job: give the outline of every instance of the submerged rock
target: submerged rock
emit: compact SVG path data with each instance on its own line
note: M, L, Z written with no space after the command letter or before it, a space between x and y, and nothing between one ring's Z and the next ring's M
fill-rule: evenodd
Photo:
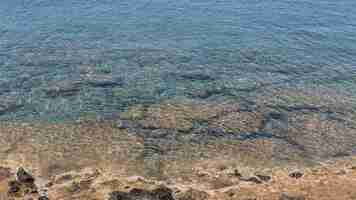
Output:
M75 95L79 92L81 88L80 87L82 83L80 81L64 80L62 81L60 81L53 85L45 89L45 92L47 96L53 98L61 96L71 96Z
M288 130L288 118L287 114L284 113L272 112L265 115L264 114L263 127L262 131L264 131L275 135L282 136L286 135Z
M188 95L194 98L198 98L205 99L210 97L214 95L215 94L211 91L207 89L198 89L194 90L188 93Z
M8 113L13 112L20 108L24 106L24 105L18 102L18 97L16 96L7 96L3 95L1 96L0 97L0 115L2 115Z
M183 79L191 80L196 81L196 80L205 81L212 81L217 79L211 75L205 73L197 72L191 72L189 73L182 74L179 76Z
M86 79L87 84L93 87L110 87L121 86L123 83L122 79L117 77L114 77L110 75L104 74L99 74L95 75L87 76Z

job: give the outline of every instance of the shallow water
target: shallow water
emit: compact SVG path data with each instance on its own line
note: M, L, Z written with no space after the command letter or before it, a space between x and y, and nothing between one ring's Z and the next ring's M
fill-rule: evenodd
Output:
M196 166L205 166L205 162L242 168L249 167L254 170L272 167L315 165L328 159L348 157L356 154L356 2L352 0L245 0L188 0L177 1L165 0L62 0L1 0L0 8L0 164L13 167L26 166L37 170L45 176L85 166L92 166L134 175L142 175L156 177L191 177Z
M318 83L319 84L342 80L348 81L355 75L356 51L356 2L352 0L302 0L262 0L221 1L211 0L178 1L148 0L122 1L100 0L66 0L62 1L42 0L2 0L0 4L0 77L0 119L5 120L52 120L75 119L83 115L110 114L134 104L152 104L161 100L182 97L214 100L224 98L238 98L253 94L255 88L292 86ZM196 90L212 87L226 88L230 91L196 95Z

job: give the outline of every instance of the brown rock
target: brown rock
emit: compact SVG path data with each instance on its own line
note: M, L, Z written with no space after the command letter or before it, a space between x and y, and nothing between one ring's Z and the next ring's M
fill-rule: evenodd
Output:
M204 200L208 199L209 195L206 192L197 190L190 188L190 189L183 193L179 195L178 200Z
M71 174L66 174L61 176L55 177L54 183L57 184L61 184L65 182L69 181L73 179L73 175Z
M336 171L336 175L343 175L347 174L347 171L343 169L339 170L337 173Z
M8 168L6 168L0 167L0 181L1 181L10 177L11 175L10 169Z
M231 185L235 185L234 184L230 178L222 177L218 177L214 179L213 179L211 183L213 188L216 189L218 189L233 186Z

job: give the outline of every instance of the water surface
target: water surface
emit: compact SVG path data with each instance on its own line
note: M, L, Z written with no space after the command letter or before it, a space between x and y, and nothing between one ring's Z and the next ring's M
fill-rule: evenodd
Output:
M0 120L52 120L75 119L83 115L112 113L124 109L130 105L155 103L165 99L180 98L194 98L215 101L222 98L240 98L258 93L253 89L269 87L277 88L288 86L309 87L308 84L329 84L340 80L352 85L355 76L356 50L356 2L352 0L241 0L237 1L225 0L184 0L180 1L160 0L126 0L122 1L106 0L66 0L62 1L44 0L1 0L0 6ZM211 87L224 88L215 93L197 94L197 92ZM346 90L343 84L341 89Z

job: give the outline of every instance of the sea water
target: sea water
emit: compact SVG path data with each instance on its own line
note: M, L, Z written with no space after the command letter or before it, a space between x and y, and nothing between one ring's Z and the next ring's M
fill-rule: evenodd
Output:
M294 86L303 87L311 83L323 84L332 82L353 80L356 72L356 1L352 0L178 0L65 0L61 1L47 0L1 0L0 8L0 120L56 120L75 119L84 115L108 115L125 109L129 106L140 104L153 104L166 99L183 98L194 98L212 101L223 98L238 98L255 93L254 88ZM214 87L228 88L207 94L196 94L197 90Z

